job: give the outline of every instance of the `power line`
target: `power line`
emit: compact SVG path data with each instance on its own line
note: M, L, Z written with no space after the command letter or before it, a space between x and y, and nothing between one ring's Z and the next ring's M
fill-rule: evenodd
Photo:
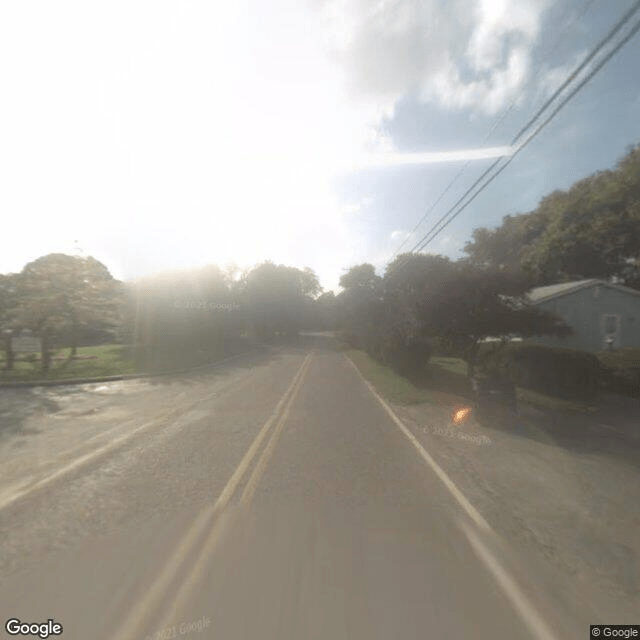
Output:
M578 66L562 84L527 123L516 135L512 144L526 132L538 118L562 92L593 59L603 48L620 30L640 8L640 0L638 0L623 16L618 22Z
M449 183L444 190L401 243L397 248L388 263L397 255L408 240L431 213L462 175L470 165L472 161L467 161L457 174ZM583 17L595 0L588 0L577 15L564 27L558 35L554 44L541 61L544 62L551 57L563 40L564 35L575 22ZM518 101L516 96L508 106L496 119L491 128L482 141L481 146L487 142L493 133L509 114ZM522 90L524 94L530 86L537 78L541 69L540 65Z
M596 66L560 104L537 130L523 143L519 144L517 150L495 174L487 180L457 212L453 213L456 209L481 181L502 162L502 158L495 161L474 183L465 193L438 221L412 249L411 253L421 250L430 242L486 188L511 162L515 157L553 118L576 94L636 33L640 24L638 22L626 37L612 50ZM554 99L575 79L576 75L588 65L594 57L618 32L640 8L640 0L630 8L618 22L600 42L587 56L554 94L515 136L512 142L513 147L523 135L549 106Z
M456 212L437 229L435 225L416 247L419 252L430 242L482 192L515 158L551 121L557 114L601 69L626 43L640 31L640 20L635 24L630 31L613 50L608 53L604 58L555 109L547 118L518 148L508 160L486 183L482 185L472 197ZM455 204L440 220L437 224L441 224L452 212L456 205ZM490 169L483 174L484 177L497 163L494 163ZM417 249L414 247L412 252ZM640 8L640 2L637 7Z

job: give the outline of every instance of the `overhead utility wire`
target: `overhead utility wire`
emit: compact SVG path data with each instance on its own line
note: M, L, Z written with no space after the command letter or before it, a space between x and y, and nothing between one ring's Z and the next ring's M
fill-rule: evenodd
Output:
M471 164L470 159L464 165L446 187L439 197L435 200L427 211L420 219L411 231L399 245L388 262L387 265L397 256L404 245L431 213ZM543 58L543 62L550 58L563 40L563 37L576 21L582 18L594 2L594 0L589 0L583 7L579 14L575 15L573 19L564 27L558 35L554 44ZM509 114L518 101L517 96L511 102L507 108L498 116L491 128L482 141L481 146L487 143L493 133ZM539 66L527 83L523 91L524 93L528 88L537 78L542 68Z
M427 239L426 235L421 242L416 247L419 252L431 241L451 222L510 164L525 146L544 129L557 114L601 69L626 43L640 31L640 20L633 27L629 34L610 52L604 58L579 84L560 104L534 132L517 149L504 165L484 184L477 191L458 211L437 230L432 229L427 235L432 236ZM456 204L439 222L439 225L455 208ZM412 252L417 249L413 248Z
M630 18L634 14L640 9L640 1L638 1L631 8L599 43L596 47L581 63L527 123L516 135L510 145L515 146L523 135L549 106L554 99L573 81L578 73L584 69L598 52L611 40ZM431 235L436 229L464 200L475 188L504 158L500 158L493 163L474 183L465 193L439 220L411 250L411 253L420 250L438 234L442 229L438 229L435 235L425 242L425 238ZM596 69L598 70L634 35L632 34L623 40L621 44L612 51ZM581 83L576 91L571 94L568 99L561 102L562 107L594 75L593 73L587 77L586 81ZM463 209L470 203L464 204ZM520 145L517 152L523 147ZM505 166L511 162L509 160ZM553 114L557 113L557 109Z

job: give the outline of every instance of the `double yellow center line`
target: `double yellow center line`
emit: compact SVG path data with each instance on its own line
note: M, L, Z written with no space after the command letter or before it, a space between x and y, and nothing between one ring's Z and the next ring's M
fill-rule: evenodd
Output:
M133 607L114 636L114 640L138 640L153 627L161 629L171 626L185 608L201 579L210 558L217 545L223 531L225 520L221 516L238 489L267 437L271 435L256 462L239 500L241 506L249 506L261 478L274 451L311 361L312 351L305 358L289 386L271 415L265 423L240 462L214 505L206 507L197 517L185 533L161 572L143 597ZM156 624L150 625L150 618L166 598L180 573L186 573L186 578L179 586L176 594L162 619Z

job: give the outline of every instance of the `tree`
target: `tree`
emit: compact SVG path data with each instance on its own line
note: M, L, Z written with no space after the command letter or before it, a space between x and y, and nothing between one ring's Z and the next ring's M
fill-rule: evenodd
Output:
M247 313L247 319L259 338L268 339L278 333L290 336L296 336L304 321L305 302L316 298L321 290L316 274L308 268L302 269L280 265L267 261L253 268L244 275L240 287L240 296Z
M120 283L113 278L105 266L93 258L84 258L62 254L49 254L27 264L18 276L16 319L19 324L32 330L41 338L42 367L45 372L49 369L50 340L55 334L67 329L70 333L71 345L70 357L75 356L80 330L86 327L116 327L119 321Z
M339 283L343 290L337 297L338 324L347 340L356 347L371 350L377 340L376 336L380 330L383 320L382 280L375 272L375 268L369 264L362 264L350 268L340 279Z
M602 171L577 182L567 191L557 191L543 198L536 210L527 214L505 217L501 226L494 230L474 229L473 240L465 246L469 263L480 267L491 266L520 267L529 272L536 283L541 285L571 280L595 277L602 278L616 277L628 286L640 289L640 145L631 148L613 171Z
M18 302L18 274L0 274L0 338L3 340L5 353L5 367L7 371L12 371L14 362L14 353L12 349L12 337L14 332L17 327L15 317L15 312Z
M456 269L455 265L449 258L432 254L400 254L387 268L383 281L383 293L389 325L402 342L424 335L427 330L425 321L428 316L427 310L430 306L433 292L447 287Z
M240 335L241 323L234 305L237 301L232 287L233 278L229 271L212 264L196 269L166 272L139 279L128 285L127 326L137 363L142 369L169 366L176 368L198 360L203 353L209 358L223 355L231 340Z
M478 351L481 340L491 337L507 340L514 337L527 337L545 335L568 335L573 331L558 316L529 305L526 299L526 293L531 287L530 277L522 271L496 268L480 270L463 263L456 266L453 272L430 288L420 307L420 320L427 333L444 341L467 362L469 377L473 376L477 360Z
M335 293L332 291L322 292L316 301L316 309L317 323L319 327L324 330L335 330L337 321L337 301Z

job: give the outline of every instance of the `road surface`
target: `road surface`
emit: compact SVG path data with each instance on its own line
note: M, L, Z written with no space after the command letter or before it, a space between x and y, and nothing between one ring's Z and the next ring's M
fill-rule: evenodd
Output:
M139 640L155 638L299 640L310 638L373 640L587 638L585 621L567 619L567 611L557 611L542 582L535 584L535 566L524 582L528 562L511 556L507 546L388 406L381 402L344 354L334 349L329 337L308 336L297 345L242 357L222 370L160 381L132 381L43 391L21 414L21 391L13 391L0 446L0 608L1 618L36 624L51 619L62 626L62 639Z

